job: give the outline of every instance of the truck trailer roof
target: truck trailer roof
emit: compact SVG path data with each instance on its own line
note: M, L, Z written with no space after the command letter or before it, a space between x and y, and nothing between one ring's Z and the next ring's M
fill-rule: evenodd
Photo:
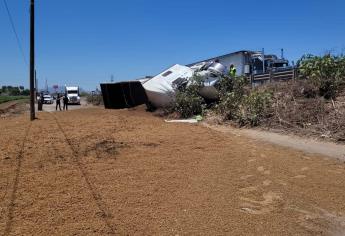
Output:
M66 89L74 90L78 90L79 87L77 86L66 86Z

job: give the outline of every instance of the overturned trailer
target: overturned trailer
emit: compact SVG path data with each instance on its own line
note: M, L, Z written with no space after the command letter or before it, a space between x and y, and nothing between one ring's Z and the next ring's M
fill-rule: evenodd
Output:
M189 67L176 64L149 80L143 83L143 88L144 88L149 101L151 106L158 107L165 107L172 103L174 99L175 89L184 84L186 84L193 75L193 70Z
M146 104L148 101L145 91L140 81L126 81L128 82L108 83L104 83L100 84L105 108L110 109L116 109L129 108L144 104Z
M191 83L191 78L196 75L202 78L204 85L202 89L198 92L207 100L214 100L218 98L218 92L215 86L226 70L225 66L216 62L207 62L203 63L200 63L192 67L189 67L177 64L165 70L156 76L147 80L141 81L133 81L114 83L105 83L101 84L101 88L105 107L115 109L128 108L143 104L145 104L150 108L154 107L155 108L168 107L174 100L176 90L182 86L187 86Z

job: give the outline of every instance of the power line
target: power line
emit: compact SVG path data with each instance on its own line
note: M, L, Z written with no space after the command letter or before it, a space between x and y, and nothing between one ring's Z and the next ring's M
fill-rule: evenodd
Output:
M28 65L24 52L23 47L22 49L21 43L18 36L14 23L13 19L12 17L7 3L6 0L3 0L8 16L11 24L12 29L15 35L17 42L17 44L21 53L25 64Z

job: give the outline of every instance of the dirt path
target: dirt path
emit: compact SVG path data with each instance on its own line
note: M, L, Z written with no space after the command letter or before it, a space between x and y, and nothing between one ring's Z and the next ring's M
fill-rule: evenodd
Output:
M303 138L292 135L286 135L270 132L260 130L246 129L239 129L233 128L229 126L217 125L212 125L205 123L203 123L204 126L212 129L217 131L232 135L240 136L242 135L256 140L262 142L266 142L274 144L281 146L295 149L300 150L307 153L314 154L318 154L323 155L345 161L345 145L342 145L329 142L324 142L318 141L311 139Z
M11 116L19 115L24 113L29 108L27 99L22 99L20 100L16 100L3 103L0 104L0 119L3 118Z
M106 234L131 235L141 234L150 235L266 235L343 235L345 231L345 165L338 161L289 149L258 142L244 137L231 136L197 125L168 123L141 110L108 110L93 108L65 112L49 113L41 112L30 127L27 116L2 119L0 124L0 232L11 235L102 235Z

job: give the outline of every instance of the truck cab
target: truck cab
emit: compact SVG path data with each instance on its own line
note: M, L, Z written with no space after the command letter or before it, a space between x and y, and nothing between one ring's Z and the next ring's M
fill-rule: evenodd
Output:
M281 58L282 59L279 58L275 55L264 55L264 64L262 54L255 54L251 56L251 61L250 63L252 71L251 70L252 74L261 74L265 71L267 73L270 71L282 71L293 68L289 65L289 61L285 59ZM263 63L265 67L265 70L263 70Z
M65 88L65 92L68 98L68 104L76 104L80 105L80 98L79 87L77 86L66 86Z

